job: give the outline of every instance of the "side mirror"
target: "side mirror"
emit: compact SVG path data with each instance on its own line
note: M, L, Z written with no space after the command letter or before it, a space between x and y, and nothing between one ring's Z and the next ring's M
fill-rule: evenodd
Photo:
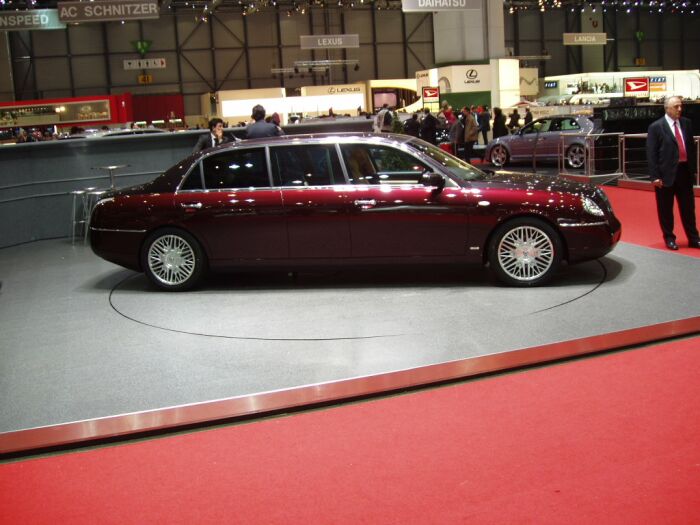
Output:
M433 187L438 192L442 191L445 186L445 180L443 176L438 173L430 172L426 172L421 175L421 180L424 186L429 187Z

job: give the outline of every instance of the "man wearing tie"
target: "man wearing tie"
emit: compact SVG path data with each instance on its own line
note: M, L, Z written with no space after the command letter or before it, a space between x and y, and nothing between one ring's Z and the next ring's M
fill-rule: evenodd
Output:
M677 200L683 226L691 248L700 248L700 236L696 225L693 187L697 163L691 120L681 117L682 107L681 97L673 96L665 100L665 116L652 123L649 127L646 146L650 177L655 189L658 217L666 247L671 250L678 250L674 228L673 203L674 195Z
M209 134L200 136L192 152L196 152L225 143L230 142L230 139L223 134L224 127L223 120L219 118L212 118L208 124L210 132Z

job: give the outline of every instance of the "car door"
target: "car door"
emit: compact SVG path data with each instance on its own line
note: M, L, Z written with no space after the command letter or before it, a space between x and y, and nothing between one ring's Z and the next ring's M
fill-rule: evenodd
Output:
M288 234L290 257L296 259L346 258L351 255L346 182L341 166L335 144L295 144L270 147L270 158L275 184L281 188Z
M516 160L531 160L534 155L538 154L538 141L541 141L540 131L545 124L544 119L540 119L523 126L511 140L511 159Z
M439 192L419 182L423 173L432 169L410 152L392 146L366 143L341 144L342 157L352 184L348 195L350 210L349 216L352 256L358 258L397 257L434 257L464 255L467 249L468 227L467 196L456 184L446 178L449 185Z
M281 190L272 186L264 147L231 149L205 156L189 175L175 197L175 205L181 212L182 225L193 233L205 243L210 259L225 261L287 258L289 253Z

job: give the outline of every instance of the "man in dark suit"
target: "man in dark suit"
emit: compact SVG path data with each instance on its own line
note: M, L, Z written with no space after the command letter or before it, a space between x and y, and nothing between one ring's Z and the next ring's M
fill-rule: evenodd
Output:
M646 146L650 177L655 188L658 217L666 247L672 250L678 250L674 228L673 201L675 197L678 202L682 223L691 248L700 248L700 236L696 225L693 187L697 163L691 120L681 117L682 107L681 97L673 96L665 100L665 116L652 123L649 127Z
M192 152L198 152L204 149L232 141L229 137L225 136L223 132L224 128L223 120L219 118L212 118L208 124L210 133L205 135L200 136Z

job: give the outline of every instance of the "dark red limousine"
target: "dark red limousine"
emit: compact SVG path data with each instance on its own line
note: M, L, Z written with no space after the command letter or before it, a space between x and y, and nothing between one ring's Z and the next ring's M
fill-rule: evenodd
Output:
M208 268L273 266L287 268L341 263L368 264L411 262L487 264L505 284L530 287L548 282L564 260L570 264L601 257L611 251L620 238L620 226L602 189L550 177L488 174L421 140L405 136L364 134L334 134L280 137L236 142L191 155L149 183L111 192L96 205L90 223L91 246L98 256L128 268L144 272L156 286L168 290L186 290L196 285Z

